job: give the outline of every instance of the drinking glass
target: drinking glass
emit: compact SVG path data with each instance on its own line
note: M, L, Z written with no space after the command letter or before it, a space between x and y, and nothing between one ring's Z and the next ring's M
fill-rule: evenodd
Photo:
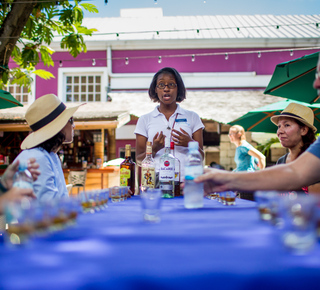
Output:
M120 197L121 191L120 186L115 186L111 188L111 200L113 203L120 202Z
M149 188L148 190L144 191L142 191L140 195L141 199L141 205L143 220L147 222L155 223L156 222L160 222L160 217L161 197L161 190L158 188Z
M225 197L226 205L235 205L236 203L236 195L237 193L233 191L228 191L226 192L225 193Z
M272 217L271 208L271 202L275 197L278 193L275 191L256 191L254 194L254 198L257 203L258 207L259 215L261 220L267 221L271 221Z
M283 221L283 225L281 229L281 237L284 244L287 248L298 254L303 254L307 252L312 249L315 244L317 240L316 223L316 209L317 205L316 198L310 195L306 195L302 193L303 194L291 194L287 196L283 197L281 201L283 206L280 207L280 215Z

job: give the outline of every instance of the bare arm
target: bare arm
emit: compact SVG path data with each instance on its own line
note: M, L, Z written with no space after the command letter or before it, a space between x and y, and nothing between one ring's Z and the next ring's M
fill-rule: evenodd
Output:
M264 169L266 166L266 158L261 152L254 148L252 150L251 148L248 152L249 155L254 157L258 159L259 163L258 166L260 169Z
M199 150L202 156L202 158L204 158L203 143L203 129L200 129L195 132L194 132L192 136L193 140L198 142L199 144Z
M262 171L252 172L229 172L213 169L205 169L205 174L194 180L197 182L204 182L205 189L206 193L217 191L234 190L254 191L255 190L293 190L318 181L319 180L320 164L320 159L308 152L304 152L301 156L291 163L271 167Z

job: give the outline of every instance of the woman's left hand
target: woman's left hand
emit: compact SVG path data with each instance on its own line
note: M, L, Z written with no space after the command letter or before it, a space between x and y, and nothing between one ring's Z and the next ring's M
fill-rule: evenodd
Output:
M172 130L172 139L175 145L179 146L188 147L188 143L193 140L186 131L185 131L181 128L180 127L181 132L177 130L173 129Z

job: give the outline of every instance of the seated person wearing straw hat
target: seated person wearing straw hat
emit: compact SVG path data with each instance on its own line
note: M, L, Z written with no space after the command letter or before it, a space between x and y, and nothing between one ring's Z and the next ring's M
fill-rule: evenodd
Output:
M315 135L317 129L314 125L314 113L310 108L300 104L292 102L282 111L280 115L274 116L271 117L271 121L278 126L277 135L282 146L288 149L289 152L283 156L278 159L277 164L284 164L289 163L293 161L297 158L316 140ZM302 191L306 193L311 192L320 192L320 183L316 183L316 184L308 186L302 187Z
M23 141L21 145L22 152L17 157L18 160L25 160L34 157L39 165L40 175L33 185L34 192L38 199L43 200L48 200L68 196L68 192L66 186L60 160L57 154L62 144L72 143L74 132L73 115L80 105L67 108L65 104L60 101L58 97L53 94L47 94L37 99L28 109L25 116L27 122L32 131Z

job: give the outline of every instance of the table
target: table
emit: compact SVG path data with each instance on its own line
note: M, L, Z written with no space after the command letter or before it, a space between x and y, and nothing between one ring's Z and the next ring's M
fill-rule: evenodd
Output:
M204 199L204 208L196 210L188 210L183 208L183 197L170 200L162 200L162 221L158 224L144 224L141 219L139 196L126 201L110 205L106 211L93 214L80 215L78 225L43 238L36 239L25 247L9 248L0 243L0 289L242 289L246 290L255 289L320 289L320 244L309 254L302 256L296 256L290 253L281 245L277 231L269 224L259 220L255 202L237 199L237 205L226 207L213 200Z

